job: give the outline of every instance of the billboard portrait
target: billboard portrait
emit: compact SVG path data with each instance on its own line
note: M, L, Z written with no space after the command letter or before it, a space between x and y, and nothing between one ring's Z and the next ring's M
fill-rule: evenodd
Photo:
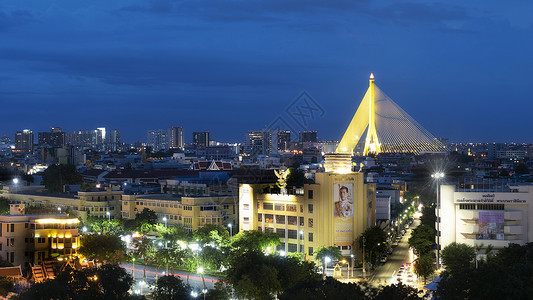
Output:
M479 211L479 219L478 223L479 227L478 240L504 240L504 211Z
M353 195L353 183L335 183L333 190L333 208L335 228L335 243L338 245L351 245L352 243L354 207Z

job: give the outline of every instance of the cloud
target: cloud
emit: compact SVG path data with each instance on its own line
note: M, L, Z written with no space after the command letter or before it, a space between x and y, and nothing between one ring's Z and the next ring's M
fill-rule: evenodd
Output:
M20 26L25 24L32 23L37 21L33 15L28 11L24 10L4 11L0 11L0 31L5 31L14 27Z

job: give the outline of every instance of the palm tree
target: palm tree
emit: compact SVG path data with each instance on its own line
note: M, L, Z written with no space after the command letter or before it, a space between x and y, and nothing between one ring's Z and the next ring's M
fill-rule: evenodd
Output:
M145 236L144 236L139 239L133 240L133 244L135 248L134 253L133 251L134 256L141 258L143 261L144 266L143 273L143 278L146 279L146 265L147 265L149 261L151 261L154 256L155 248L153 241Z

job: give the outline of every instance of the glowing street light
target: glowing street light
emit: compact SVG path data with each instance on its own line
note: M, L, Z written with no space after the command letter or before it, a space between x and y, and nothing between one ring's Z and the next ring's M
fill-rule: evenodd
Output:
M441 179L443 179L445 175L443 172L437 172L433 174L432 173L432 178L434 178L437 182L437 223L437 236L437 257L436 266L437 270L441 267L439 266L440 262L440 183Z
M232 242L232 224L230 224L232 223L228 224L228 226L230 230L230 242Z
M167 227L167 218L165 217L163 217L163 220L165 224L165 227Z
M107 210L106 214L108 217L108 221L110 221L110 212L108 211Z
M331 258L330 257L326 257L325 256L324 261L323 276L325 280L326 275L326 271L328 264L331 260Z

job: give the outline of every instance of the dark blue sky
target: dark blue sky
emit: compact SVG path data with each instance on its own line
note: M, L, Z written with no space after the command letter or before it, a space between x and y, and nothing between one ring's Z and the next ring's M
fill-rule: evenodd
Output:
M170 1L166 0L142 1L41 1L5 0L0 5L0 100L2 115L0 134L12 136L14 131L27 128L46 132L50 126L61 126L67 131L104 127L121 129L124 141L145 140L146 130L182 126L189 142L193 131L209 130L216 141L241 141L247 130L264 128L278 118L288 119L286 109L302 91L307 91L324 111L303 127L316 130L322 140L340 139L368 86L368 75L373 71L378 86L416 120L437 137L446 137L455 142L467 141L532 142L531 133L533 66L533 3L529 1L449 1L295 0Z

